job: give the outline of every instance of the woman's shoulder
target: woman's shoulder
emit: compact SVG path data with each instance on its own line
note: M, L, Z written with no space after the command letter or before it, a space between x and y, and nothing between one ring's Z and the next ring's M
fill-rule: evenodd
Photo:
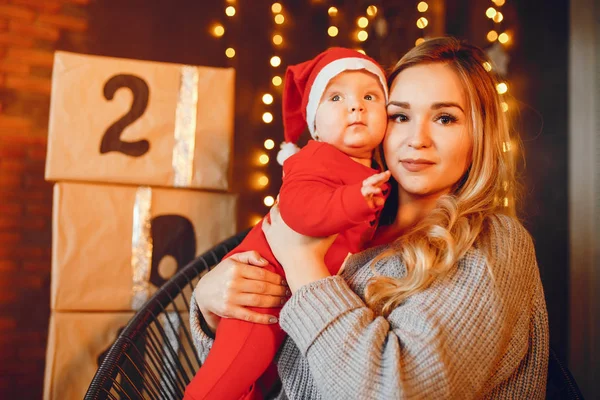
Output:
M497 253L496 256L507 256L512 252L530 252L534 251L533 241L531 235L517 218L504 214L497 213L488 217L484 229L484 238L486 235L490 245L490 250Z

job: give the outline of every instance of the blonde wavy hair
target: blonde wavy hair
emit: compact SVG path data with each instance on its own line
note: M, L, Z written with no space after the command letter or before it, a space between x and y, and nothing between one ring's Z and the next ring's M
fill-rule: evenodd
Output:
M441 62L451 67L462 82L467 102L468 129L473 139L471 163L464 175L456 184L450 194L440 197L433 212L394 241L394 245L373 260L371 267L381 260L398 254L406 265L407 275L400 279L377 275L369 282L366 291L366 300L370 307L385 316L408 297L425 289L437 278L449 272L471 247L475 246L483 250L490 264L490 253L489 232L486 228L489 218L496 214L515 216L515 192L516 184L514 155L520 142L516 139L511 140L507 118L501 107L502 100L497 92L496 86L499 82L493 71L488 72L485 67L490 62L482 50L450 37L442 37L428 40L412 49L402 57L389 74L388 85L403 71L414 66ZM382 224L387 215L389 222L393 221L398 209L397 182L392 182L393 189L382 215Z

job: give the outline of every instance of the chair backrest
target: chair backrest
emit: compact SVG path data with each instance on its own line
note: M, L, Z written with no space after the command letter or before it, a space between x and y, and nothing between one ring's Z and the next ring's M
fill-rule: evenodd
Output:
M97 371L85 396L85 400L109 399L181 399L188 384L201 364L194 347L189 327L189 302L194 288L201 275L220 262L223 257L239 244L249 231L246 230L222 242L197 258L178 272L155 293L136 313L114 342Z
M575 400L584 400L583 396L575 380L565 364L561 360L550 347L549 358L548 373L546 391L546 399Z

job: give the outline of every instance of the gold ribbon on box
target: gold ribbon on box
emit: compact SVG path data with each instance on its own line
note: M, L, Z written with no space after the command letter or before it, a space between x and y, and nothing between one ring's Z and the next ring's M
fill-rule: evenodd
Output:
M176 110L174 138L175 138L175 144L173 150L172 166L174 171L174 187L190 187L192 180L194 159L196 127L197 119L198 87L199 76L197 68L190 66L183 66L181 72L181 82Z
M133 278L132 310L138 310L145 303L149 296L150 290L150 286L149 281L150 277L153 245L151 233L151 213L152 191L151 187L139 187L137 190L134 204L133 217L132 244L132 252L131 263Z

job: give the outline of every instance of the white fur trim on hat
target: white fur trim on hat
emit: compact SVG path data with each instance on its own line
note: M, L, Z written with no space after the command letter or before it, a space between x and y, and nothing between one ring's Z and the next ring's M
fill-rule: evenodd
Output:
M356 57L348 57L335 60L331 62L321 69L317 75L313 83L309 93L309 97L306 109L306 120L311 136L315 139L315 126L316 112L322 96L330 80L342 72L349 70L366 70L378 77L382 86L384 92L386 105L388 96L386 78L380 67L368 59Z
M282 142L280 146L280 149L278 153L276 158L278 163L282 166L286 159L300 151L300 149L295 143L287 142Z

